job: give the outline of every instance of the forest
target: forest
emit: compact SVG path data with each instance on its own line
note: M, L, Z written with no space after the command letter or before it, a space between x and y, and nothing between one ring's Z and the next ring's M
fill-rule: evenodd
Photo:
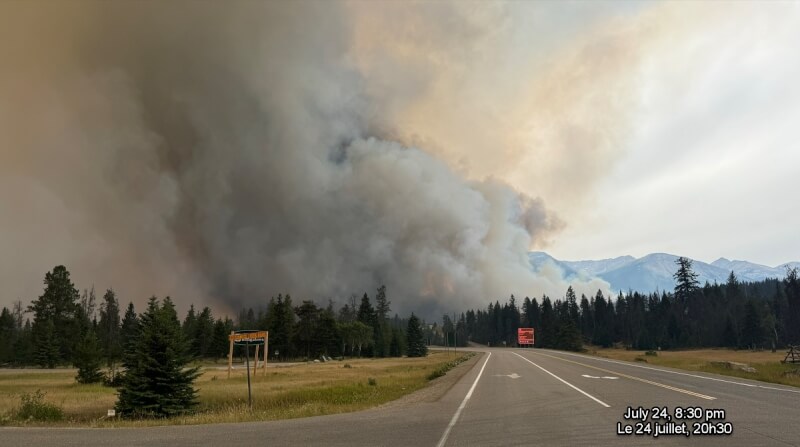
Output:
M680 258L676 261L675 287L673 291L645 294L630 290L615 297L607 297L600 291L590 298L582 294L579 299L570 286L564 297L554 299L545 295L539 299L526 297L520 302L513 295L503 304L496 300L485 309L469 310L462 314L457 325L458 338L495 346L515 346L518 327L532 327L535 331L535 346L578 351L585 345L653 350L710 347L723 347L747 349L772 349L800 343L800 286L797 269L789 269L784 280L771 279L744 284L731 272L725 284L698 284L690 259Z
M466 346L470 342L496 346L515 346L518 327L535 328L535 347L580 350L586 345L613 346L637 349L669 349L707 347L773 349L800 342L800 285L797 269L790 269L784 280L770 279L755 283L739 282L732 271L725 284L698 284L689 259L677 259L674 290L647 294L631 291L607 298L600 290L593 296L577 296L570 286L563 297L517 298L513 295L505 302L490 302L486 308L442 316L442 320L430 323L413 316L404 319L392 312L385 285L378 288L373 297L352 295L338 310L330 300L325 307L307 299L296 304L288 293L268 299L261 308L242 309L234 320L226 316L215 316L209 306L198 310L192 304L178 326L190 358L223 359L228 355L230 331L245 329L269 330L269 357L273 360L306 359L347 356L380 357L419 355L426 345ZM0 366L35 366L51 368L98 361L114 374L130 344L138 336L141 316L130 302L123 311L114 290L108 289L98 301L93 287L79 292L63 265L45 274L43 294L26 306L20 301L0 312ZM236 348L235 356L244 355L240 348ZM174 307L168 296L164 301Z
M385 285L378 288L373 301L366 292L359 301L354 295L337 312L330 301L327 307L320 307L308 299L295 305L290 295L279 295L268 300L262 310L246 309L241 311L236 322L228 317L215 317L209 307L198 310L192 304L182 321L178 321L174 304L168 296L161 303L153 296L146 312L139 314L131 301L123 311L114 290L108 289L98 302L94 288L79 291L71 281L69 271L62 265L45 274L43 294L27 306L20 301L15 302L11 309L4 307L0 313L0 366L37 366L45 368L73 365L80 368L89 364L93 373L85 381L98 381L97 370L103 363L109 371L108 381L114 381L115 372L142 333L142 318L146 313L156 314L163 306L177 323L179 342L186 345L186 353L190 359L221 359L227 357L229 349L229 333L242 329L260 329L269 331L269 357L274 360L316 359L323 355L330 357L352 356L375 357L424 356L429 342L435 342L436 325L429 326L412 314L409 318L389 317L391 303L387 297ZM235 347L234 356L244 356L243 348Z

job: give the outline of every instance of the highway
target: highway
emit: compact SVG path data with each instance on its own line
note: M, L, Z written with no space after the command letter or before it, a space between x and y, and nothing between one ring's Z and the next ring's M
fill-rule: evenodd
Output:
M621 362L564 352L534 349L477 349L481 354L472 364L471 369L438 400L391 406L354 413L282 421L216 425L113 429L0 428L0 446L101 446L108 445L160 447L257 445L392 446L485 446L530 445L553 446L642 445L800 446L800 389L711 374L689 372L637 363ZM673 433L654 436L657 429ZM691 434L673 434L685 429ZM618 434L627 430L642 433Z

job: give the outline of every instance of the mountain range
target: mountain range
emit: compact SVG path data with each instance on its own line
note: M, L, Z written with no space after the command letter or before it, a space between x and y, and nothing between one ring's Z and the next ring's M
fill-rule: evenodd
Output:
M598 277L608 282L614 292L632 290L647 293L657 291L673 291L675 284L673 275L677 269L676 262L678 256L664 253L654 253L638 258L628 256L599 260L566 261L556 259L544 252L529 252L529 259L532 269L538 272L546 263L551 263L561 269L566 279ZM699 283L725 283L732 270L739 281L746 282L761 281L768 278L776 278L781 279L785 277L787 268L800 268L800 262L790 262L773 267L757 264L752 262L720 258L710 264L692 259L692 270L697 274Z

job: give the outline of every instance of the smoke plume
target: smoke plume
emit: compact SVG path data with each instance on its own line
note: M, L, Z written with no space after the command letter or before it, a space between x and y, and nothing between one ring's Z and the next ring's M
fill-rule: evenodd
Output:
M394 311L430 315L516 296L563 295L567 285L555 271L531 273L526 253L565 225L536 194L524 193L499 179L524 148L508 143L509 126L493 128L503 113L529 113L488 101L488 92L469 93L467 87L501 57L491 52L509 17L499 8L476 11L438 2L398 10L394 24L386 11L367 4L323 2L142 2L5 2L0 9L0 177L0 281L7 286L4 304L20 297L25 302L38 296L44 272L63 262L80 287L115 287L123 299L141 303L150 294L171 295L178 301L235 310L240 306L258 306L267 296L289 292L296 299L337 300L387 284ZM557 113L562 104L536 89L528 94L549 108L532 117ZM589 144L596 134L575 132L576 147ZM589 294L607 284L591 281L578 285ZM486 64L482 71L468 64L473 55ZM603 146L590 153L606 161ZM510 90L498 95L510 100Z

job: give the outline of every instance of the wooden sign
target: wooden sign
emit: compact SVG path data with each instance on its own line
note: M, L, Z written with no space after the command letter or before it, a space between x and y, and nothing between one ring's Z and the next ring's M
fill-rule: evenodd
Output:
M229 341L239 345L264 344L266 342L268 335L268 331L253 331L251 332L240 332L229 335Z

